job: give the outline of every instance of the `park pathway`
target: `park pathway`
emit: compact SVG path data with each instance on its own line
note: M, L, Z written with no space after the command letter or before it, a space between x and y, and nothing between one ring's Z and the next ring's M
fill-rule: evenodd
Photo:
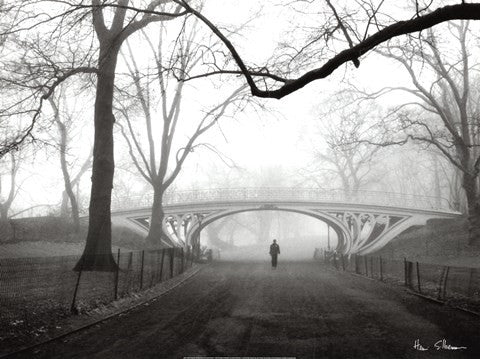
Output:
M58 342L39 348L35 352L22 354L22 358L175 358L206 356L329 358L480 358L480 319L468 314L427 301L407 293L404 289L347 274L329 270L314 262L280 263L278 270L272 270L267 263L246 263L222 262L206 267L196 276L181 286L151 303ZM435 350L434 343L443 339L450 345L468 347L460 350ZM429 351L417 351L413 347L416 340Z

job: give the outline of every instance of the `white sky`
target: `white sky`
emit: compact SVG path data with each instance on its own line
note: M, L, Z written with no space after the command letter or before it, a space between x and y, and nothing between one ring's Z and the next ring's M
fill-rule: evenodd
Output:
M227 120L221 122L221 128L227 139L226 143L218 129L214 129L206 138L211 138L217 147L241 166L256 171L263 168L282 166L289 168L299 168L306 165L310 155L303 150L299 139L305 129L305 123L314 120L317 107L321 107L323 102L328 100L340 88L342 79L346 78L369 89L376 89L396 83L409 84L408 80L398 66L373 53L362 60L360 68L355 70L351 64L343 66L330 78L313 83L280 101L271 99L266 101L266 106L272 110L266 113L245 112L235 121ZM15 206L19 208L41 203L59 204L62 187L62 179L57 157L39 153L32 168L22 172L20 181L25 181L24 189L20 194ZM283 26L290 16L282 7L269 7L267 14L249 24L249 31L243 32L243 38L234 38L240 53L248 63L256 62L261 63L272 53L282 37ZM244 23L259 7L259 1L216 0L207 2L206 14L217 24ZM187 160L186 169L193 171L198 168L197 161L212 161L212 154L202 152ZM93 122L89 122L80 143L83 145L88 142L84 138L90 136ZM89 193L89 176L85 175L81 186L85 194ZM182 175L178 185L188 188L188 172ZM117 160L119 163L124 144L116 141ZM196 102L210 101L212 93L203 93L204 97L196 98ZM391 100L385 99L384 105L388 105L390 101L395 101L395 97ZM124 172L117 170L117 176ZM194 105L189 111L195 111ZM49 157L48 161L41 157ZM142 51L137 47L135 51Z

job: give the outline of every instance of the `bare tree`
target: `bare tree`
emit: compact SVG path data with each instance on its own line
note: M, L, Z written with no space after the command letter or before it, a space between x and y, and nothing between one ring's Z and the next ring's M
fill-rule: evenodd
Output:
M209 224L205 228L206 233L207 231L209 241L211 244L221 249L221 250L230 249L235 247L234 236L236 232L240 229L246 229L251 231L250 227L239 220L234 216L227 216Z
M352 103L352 98L347 99L339 92L336 102L329 107L328 114L323 110L316 122L315 130L316 140L310 145L314 158L312 163L301 172L306 182L312 182L321 187L329 186L330 188L340 180L340 187L347 196L355 196L360 189L364 190L381 181L382 175L378 164L380 147L367 143L372 139L379 139L380 133L375 127L376 119L379 115L379 109L363 104L357 104L345 107L344 103ZM338 106L341 102L343 107Z
M7 158L2 158L1 162L2 168L0 175L0 221L6 221L9 216L9 212L13 202L15 199L18 192L17 175L19 168L20 163L19 152L10 152ZM5 182L4 179L8 180L8 186Z
M199 114L196 123L189 119L193 131L175 153L175 139L179 136L178 129L179 123L188 119L182 113L185 82L183 80L204 56L195 38L198 31L194 26L187 34L183 29L173 43L175 47L167 58L164 54L163 45L165 41L165 29L161 28L157 46L148 39L155 63L154 74L142 72L129 45L129 56L124 57L134 89L133 99L136 103L129 107L125 106L127 99L119 101L118 110L125 121L126 127L119 122L123 136L126 140L133 163L141 175L153 188L153 203L149 231L146 241L151 246L172 245L163 229L164 214L163 209L163 199L166 192L180 172L183 165L189 154L199 147L208 145L198 142L199 137L211 128L223 117L230 106L240 106L243 101L245 85L231 91L231 94L209 109L203 114ZM140 127L135 118L138 113L142 114L142 126L147 139L145 148L143 138L139 132ZM155 92L152 84L154 80L159 85ZM173 69L176 77L168 69ZM128 91L128 97L133 97Z
M331 34L326 31L318 37L317 45L323 38L328 40L339 31L345 36L349 48L332 56L321 66L308 70L297 78L274 74L264 67L250 69L223 32L185 0L165 0L153 1L141 8L130 5L129 0L119 0L113 3L108 3L92 0L91 4L71 4L67 2L48 2L49 6L60 7L46 13L36 2L18 5L17 9L11 11L12 24L3 28L2 39L7 35L38 28L43 31L39 37L56 44L61 39L51 32L72 34L72 30L84 25L90 14L98 43L96 58L97 66L91 66L89 57L82 59L77 66L70 66L66 69L58 66L62 61L47 64L52 71L40 73L48 93L28 98L32 102L39 102L38 107L24 112L31 114L31 121L24 129L2 144L3 154L17 147L31 135L41 111L42 104L65 79L80 73L93 73L97 75L94 121L95 133L91 192L89 214L89 229L84 255L80 261L85 269L100 269L111 270L115 265L111 252L111 235L110 206L114 169L113 146L113 128L114 118L112 108L117 57L122 44L129 36L150 23L166 21L188 14L196 16L218 36L231 53L238 68L222 71L236 74L242 73L254 96L281 98L303 87L310 82L329 76L341 65L351 61L358 67L360 57L380 44L394 37L420 31L446 21L458 19L480 19L480 3L464 3L444 6L432 11L416 8L411 18L404 21L391 21L385 25L377 20L382 1L372 11L366 11L365 32L355 31L352 37L352 29L359 28L353 24L345 24L341 15L335 15L337 22ZM280 87L260 89L257 84L257 78L271 80ZM77 59L73 54L67 64L75 63ZM77 37L80 32L73 31ZM105 21L105 14L110 21Z
M413 142L403 145L400 151L398 147L384 148L385 154L378 166L383 169L383 176L381 181L377 185L379 190L383 191L409 195L416 195L428 197L430 205L436 208L445 208L445 197L448 196L450 191L448 181L442 175L442 168L446 169L447 161L438 153L422 147Z
M455 166L453 165L441 155L437 156L439 167L439 175L441 184L443 180L443 188L445 188L442 192L442 194L447 193L449 203L451 208L462 213L468 213L468 209L464 191L462 185L462 172Z
M473 80L471 58L469 51L469 22L447 24L448 31L441 34L449 34L450 41L455 41L458 48L457 52L442 51L440 36L430 29L422 42L412 41L401 44L390 43L384 50L377 51L401 64L409 75L413 88L397 87L385 89L378 94L399 90L414 96L414 100L397 107L392 113L405 138L394 137L385 144L403 144L409 139L432 146L438 150L454 166L462 172L462 186L466 195L470 227L470 244L477 243L480 238L480 207L479 188L480 154L479 147L480 143L478 117L478 100L480 93L475 86L471 85Z
M68 212L68 202L70 202L71 212L71 216L74 226L74 230L77 234L80 230L80 212L77 197L74 191L75 186L78 184L81 178L91 167L92 152L88 150L88 155L74 176L71 175L72 170L67 158L71 141L72 129L74 122L72 115L67 108L62 112L60 108L60 98L64 96L49 96L48 101L53 111L53 117L58 129L58 145L60 165L64 181L64 190L62 194L61 215L66 216ZM62 103L67 104L64 98Z
M81 178L91 167L92 152L90 150L85 160L80 166L77 172L72 179L71 172L73 169L67 158L69 153L73 134L73 127L76 122L79 126L82 121L78 119L74 119L75 115L68 105L66 90L68 83L62 83L56 93L48 97L47 100L53 112L53 121L56 125L58 130L58 138L51 136L53 140L57 145L59 153L60 166L64 182L64 189L62 192L61 215L67 218L68 212L68 204L70 201L71 211L71 218L73 222L75 234L80 231L80 212L77 197L74 191L74 187L79 183ZM74 91L78 97L82 91L81 87L75 86ZM33 72L31 66L27 62L26 66ZM41 84L37 81L37 86L41 89Z
M84 254L77 265L76 270L81 267L85 270L111 270L116 267L111 251L111 232L110 209L114 169L113 134L114 117L112 108L117 59L122 44L131 35L151 23L168 21L184 15L181 11L181 7L169 0L159 1L153 0L142 8L142 14L126 0L120 0L110 3L93 0L89 3L46 2L40 1L20 3L10 11L10 24L2 35L15 36L23 35L24 41L42 42L42 46L37 46L35 52L31 51L31 60L36 61L34 75L26 75L11 61L11 68L16 75L13 81L9 68L5 69L0 76L5 83L12 83L18 88L26 87L37 90L36 95L28 97L28 103L21 101L8 105L8 109L15 109L15 113L31 114L31 120L22 131L12 136L3 146L1 153L5 153L22 143L32 136L34 127L41 115L43 104L54 92L58 86L72 76L88 73L96 75L94 115L94 143L92 169L92 184L89 211L89 226ZM42 84L41 88L31 84L32 79ZM62 44L66 52L59 52L58 44ZM50 7L48 12L41 10L45 6ZM5 116L12 114L4 111ZM23 107L23 111L17 110Z
M113 101L116 65L118 56L122 43L132 34L153 22L166 21L170 20L181 15L179 6L165 13L155 15L147 13L140 19L136 20L134 16L131 20L126 19L128 0L119 0L109 29L104 18L105 9L99 0L93 0L92 18L99 45L95 107L94 116L94 126L95 130L92 172L92 184L89 211L89 226L84 254L78 265L84 268L99 269L104 268L109 270L116 265L111 252L111 222L110 218L111 196L114 172L113 127L115 120L113 113ZM146 9L152 9L165 3L164 1L153 1Z
M360 4L356 3L352 7L346 6L344 15L328 0L324 2L294 1L302 6L320 6L320 10L315 8L316 13L326 13L330 10L331 18L325 20L325 24L320 24L319 31L310 30L311 35L304 45L292 46L294 54L283 54L289 58L287 71L283 70L276 74L267 66L249 67L235 47L223 31L186 0L176 0L187 12L192 14L202 21L224 44L229 51L237 67L232 69L226 70L215 68L211 71L197 75L191 78L203 77L224 73L239 74L243 75L251 90L252 95L267 98L282 98L302 88L311 82L328 77L342 65L351 62L358 68L360 64L360 57L392 38L421 31L450 20L480 20L480 3L465 3L441 6L432 11L432 2L422 7L416 0L407 10L411 11L411 16L405 20L396 20L394 13L397 8L382 10L385 1L378 1ZM292 67L298 74L299 70L290 59L303 58L310 58L309 64L312 68L304 71L300 76L292 78L288 77L289 73ZM331 53L327 42L342 39L349 47L343 51ZM317 62L324 61L322 65L318 66Z

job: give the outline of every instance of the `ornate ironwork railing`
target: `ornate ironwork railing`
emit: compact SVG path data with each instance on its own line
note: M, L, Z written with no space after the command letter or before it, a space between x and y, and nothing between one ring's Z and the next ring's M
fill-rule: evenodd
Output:
M234 188L176 191L171 191L166 193L163 201L164 205L211 203L240 202L302 202L362 204L406 208L411 208L429 210L437 210L454 212L448 200L431 196L423 196L376 191L358 191L352 194L342 190L328 190L301 188ZM141 196L112 202L112 210L124 210L151 206L153 199L152 195Z

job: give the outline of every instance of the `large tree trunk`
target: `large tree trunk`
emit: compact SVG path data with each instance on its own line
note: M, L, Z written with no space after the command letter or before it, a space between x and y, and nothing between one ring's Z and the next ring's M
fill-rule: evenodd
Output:
M468 174L464 174L463 182L463 186L465 190L467 201L468 209L469 231L469 245L476 245L480 243L480 202L478 196L478 192L476 184L476 178L475 178Z
M452 177L453 177L450 183L450 201L452 204L454 209L465 214L468 213L468 207L466 201L465 190L463 186L463 173L455 167Z
M0 203L0 217L3 221L8 219L8 214L10 210L12 204L15 198L16 188L16 175L18 167L18 163L13 154L13 152L10 152L11 163L10 174L10 187L7 198L3 203ZM0 198L3 191L2 179L0 174Z
M112 41L102 41L100 48L94 118L94 152L92 170L92 182L89 212L89 226L85 250L75 269L107 271L116 270L116 264L111 251L111 195L113 186L114 166L113 128L114 122L113 110L112 106L116 63L120 46Z
M68 196L65 190L62 193L62 199L60 211L60 216L64 218L67 218L69 214L68 207Z
M173 245L168 237L164 232L163 227L163 223L165 216L163 208L163 191L160 189L154 187L154 196L151 213L151 218L150 223L149 232L146 238L146 245L151 248L159 248L164 246L164 242Z
M9 207L3 204L0 204L0 220L3 221L8 221L8 217Z

